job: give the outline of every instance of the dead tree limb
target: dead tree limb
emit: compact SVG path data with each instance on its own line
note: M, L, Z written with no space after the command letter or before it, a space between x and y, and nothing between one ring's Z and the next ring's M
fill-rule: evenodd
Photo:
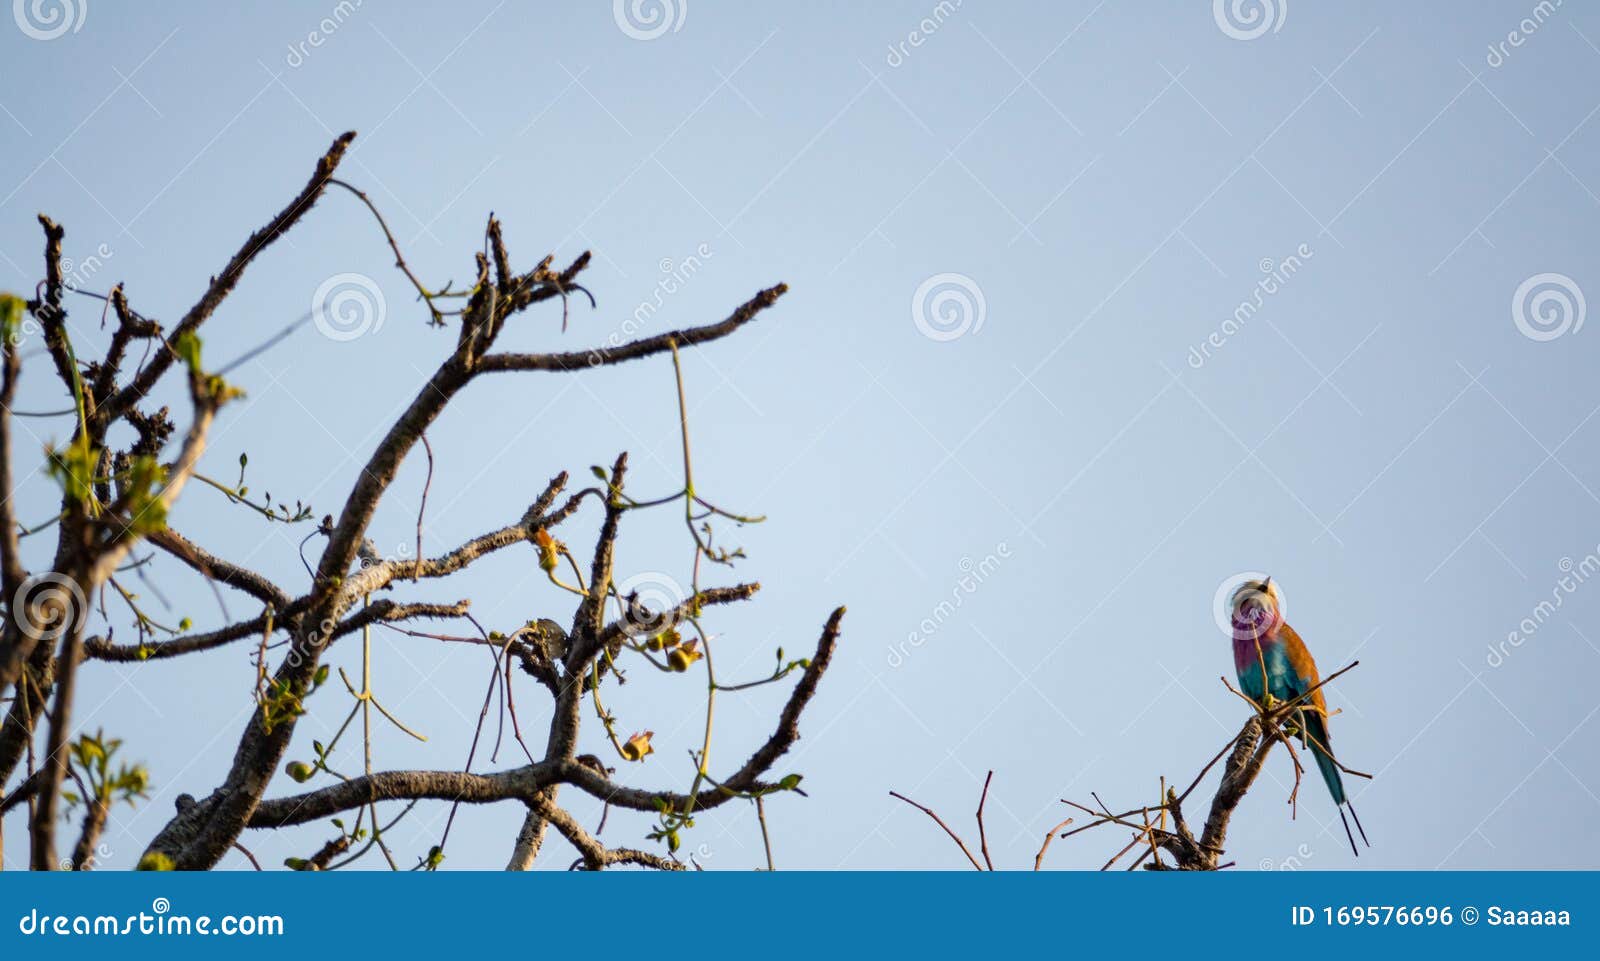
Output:
M121 284L102 294L77 290L62 275L63 227L44 216L44 276L31 298L0 294L6 328L0 370L0 698L10 698L0 730L0 789L37 750L41 764L21 771L3 806L30 804L30 864L53 869L70 750L88 751L74 723L78 674L103 662L163 662L237 644L253 655L254 699L222 781L196 798L186 794L144 852L143 868L212 868L248 831L281 829L355 811L355 823L291 866L332 871L375 847L396 867L383 833L420 801L464 805L510 801L528 810L511 862L528 867L550 825L591 869L622 865L681 869L675 853L695 814L736 800L762 804L777 793L798 792L799 776L774 767L800 736L800 720L833 656L844 608L833 611L811 657L784 663L770 677L730 684L716 677L704 620L713 606L750 599L759 584L701 585L701 573L744 556L713 541L711 523L737 525L760 520L712 505L693 481L680 351L732 336L775 305L788 288L780 283L761 290L720 321L627 341L615 336L589 349L534 353L497 350L500 335L538 305L559 299L564 331L588 252L557 268L552 254L519 271L493 215L472 247L472 281L465 289L430 289L412 267L370 196L334 176L356 135L336 137L285 206L237 248L170 329L136 311ZM310 508L251 503L242 477L233 487L199 473L213 425L239 391L204 364L201 338L250 265L305 217L332 185L354 196L374 217L399 269L426 307L429 327L456 326L406 408L389 424L339 503L300 545L310 585L292 590L167 525L166 516L194 477L274 524L312 520ZM676 374L685 473L677 493L647 503L628 494L626 453L593 485L567 495L565 472L546 483L518 519L428 558L421 555L424 514L417 512L416 556L380 557L368 540L374 517L419 443L429 460L424 498L433 482L433 455L424 434L462 393L488 373L568 374L668 354ZM357 637L370 667L372 630L381 626L427 644L466 642L486 648L495 663L467 761L435 770L382 770L374 765L370 725L387 721L412 734L374 695L369 678L343 680L354 702L340 732L360 731L362 772L335 775L335 744L315 744L312 760L290 760L298 719L328 708L326 652ZM622 738L613 701L627 670L705 671L706 730L688 791L636 786L579 752L587 715L624 762L639 763L651 752L648 731ZM75 422L69 441L46 452L48 475L60 485L60 515L27 534L55 529L55 552L30 577L14 504L19 475L13 458L11 405L25 357L17 349L24 317L39 323L50 368L71 401ZM559 588L576 595L569 619L537 617L493 631L473 620L466 598L451 604L399 596L409 584L461 575L484 557L518 548ZM616 543L633 512L672 504L681 507L694 548L688 589L653 611L622 591ZM159 562L248 599L250 608L200 629L156 623L118 579L119 570ZM786 679L800 674L771 735L743 764L718 781L709 760L714 697ZM610 806L654 814L661 852L604 845L558 803L564 785ZM552 716L542 757L523 743L513 663L552 696ZM478 749L493 704L510 724L529 764L485 772ZM94 359L68 319L68 293L94 298L103 321L117 320ZM587 506L603 511L587 565L556 534ZM107 821L110 805L89 803L70 864L87 866ZM187 426L180 430L167 408L148 409L156 390L181 378L188 388ZM137 636L118 641L105 596L123 601ZM281 772L302 783L330 779L299 794L267 799ZM409 805L385 826L376 806L395 800ZM445 835L418 862L436 868L444 857ZM418 624L430 620L465 625L459 633L437 633ZM128 363L140 341L151 349L137 367ZM154 548L150 558L133 557L140 544Z

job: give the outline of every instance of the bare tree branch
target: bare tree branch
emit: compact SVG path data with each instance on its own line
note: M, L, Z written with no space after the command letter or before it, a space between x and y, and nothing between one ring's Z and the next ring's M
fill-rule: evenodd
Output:
M209 579L241 591L281 611L287 610L292 602L288 594L265 577L253 571L214 556L172 528L167 528L148 535L149 542Z
M580 371L595 367L612 365L670 351L675 342L680 348L709 342L732 334L776 302L788 289L787 284L778 284L762 291L738 308L727 318L715 324L679 330L632 342L603 346L590 351L540 354L505 353L488 355L482 358L478 368L485 372L508 371Z
M74 740L74 698L83 662L166 660L254 640L254 698L223 781L201 798L180 795L175 813L150 842L142 866L207 869L236 847L244 830L293 827L352 810L357 824L290 866L335 870L375 847L396 867L376 807L384 801L518 802L528 811L512 866L530 866L551 825L591 870L624 864L679 871L678 832L692 825L690 815L738 799L764 801L777 792L798 791L799 775L774 776L771 769L800 737L800 720L833 656L844 609L833 611L810 660L781 663L772 676L749 684L721 685L711 668L710 637L699 621L711 606L749 599L760 586L700 587L700 562L730 563L743 552L711 547L710 526L695 526L714 514L743 524L761 520L720 511L695 492L679 350L733 335L787 291L782 283L760 292L720 322L577 352L494 353L496 341L518 313L559 297L564 331L588 252L557 269L550 254L523 272L514 271L499 220L489 217L469 288L431 290L412 269L372 197L333 176L355 134L334 140L297 194L232 255L170 331L132 309L120 284L102 296L102 326L113 312L118 322L100 359L78 359L66 320L61 228L45 216L45 278L26 308L42 322L54 372L73 397L76 422L70 445L45 452L62 495L60 514L29 534L56 526L55 555L41 581L57 592L41 603L24 603L19 592L28 581L16 515L10 408L24 359L7 341L0 375L0 579L7 615L0 636L0 695L13 691L0 732L0 786L29 757L28 774L0 803L30 806L30 864L54 868L63 781L80 773L68 761L68 747L85 752L101 735ZM308 587L292 589L168 527L166 518L200 464L220 408L237 390L201 368L199 333L262 251L300 222L330 185L345 188L368 208L434 324L460 323L453 343L370 452L342 503L300 546L325 537ZM564 472L549 480L517 522L479 535L438 556L421 557L425 514L416 511L417 557L380 558L367 531L408 456L454 400L484 372L572 371L670 353L676 370L685 477L677 495L645 503L622 494L628 457L621 453L603 482L557 501L569 480ZM374 765L372 726L388 722L420 738L378 699L371 667L375 624L424 642L467 642L491 653L492 672L469 755L459 770L380 771ZM591 701L609 743L626 762L651 753L648 732L622 743L602 694L626 682L622 657L664 672L705 669L706 727L693 784L685 793L620 784L597 758L577 754L585 701ZM467 599L450 603L379 596L404 580L443 579L517 543L526 545L554 585L577 596L569 632L547 617L493 632L471 616ZM665 627L689 624L698 636L685 642L664 629L649 648L630 629L643 605L617 592L617 540L629 512L680 502L695 548L691 596L656 613ZM260 606L253 615L201 631L161 625L123 584L141 539L206 579L244 594ZM708 774L715 696L778 680L804 667L767 740L723 782ZM363 665L359 684L340 670L354 704L330 744L315 743L315 764L285 761L299 718L326 699L307 700L329 677L321 658L334 640L359 634ZM566 784L611 806L655 814L667 854L604 845L557 802ZM554 698L542 759L523 740L512 667L520 663ZM186 375L193 416L171 461L162 456L175 430L166 408L149 411L144 404L173 371ZM551 533L594 496L604 510L587 568ZM108 773L101 769L68 864L89 867L106 824ZM506 719L529 764L481 774L478 746L494 704L500 712L488 763L495 764ZM359 731L364 768L357 777L335 774L329 756L347 730ZM289 797L262 800L281 769L302 783L327 773L339 782ZM117 643L104 599L114 588L135 620L136 643ZM461 633L433 633L402 622L462 618ZM143 795L146 773L142 769L117 771L129 799ZM155 349L130 374L121 368L140 339ZM441 861L448 830L421 863L431 869ZM96 597L103 626L86 636ZM618 621L605 617L613 598L621 609ZM424 498L434 483L431 447ZM32 767L42 727L42 764Z
M261 229L252 234L218 274L213 277L201 297L184 316L166 340L164 349L157 352L133 380L112 398L98 413L103 425L144 399L177 357L176 350L177 340L186 333L193 333L208 320L236 286L245 269L262 251L290 229L307 213L321 195L356 134L352 131L340 135L319 160L309 181L297 196Z
M1089 816L1088 822L1063 832L1075 819L1065 818L1047 831L1034 860L1034 870L1041 870L1045 855L1056 838L1067 838L1110 825L1131 830L1132 838L1100 868L1106 871L1137 848L1143 851L1126 869L1169 870L1220 870L1228 829L1239 806L1260 775L1272 747L1281 741L1293 753L1285 724L1294 722L1312 694L1357 665L1355 661L1290 701L1279 702L1264 709L1250 702L1255 709L1238 732L1205 766L1181 794L1161 780L1163 795L1158 802L1115 813L1093 794L1094 806L1065 799L1061 802ZM1201 833L1197 839L1187 822L1183 805L1217 763L1223 763L1221 779L1212 798ZM934 811L895 792L890 794L928 814L958 845L973 866L983 869L963 841ZM990 784L986 778L978 810L980 840L985 835L982 815ZM1163 850L1175 861L1170 868L1159 856ZM1296 758L1296 793L1298 789L1300 766Z

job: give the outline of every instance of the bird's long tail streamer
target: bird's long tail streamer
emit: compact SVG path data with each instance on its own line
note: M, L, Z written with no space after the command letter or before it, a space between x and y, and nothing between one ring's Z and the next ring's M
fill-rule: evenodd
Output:
M1340 806L1338 810L1352 850L1353 855L1359 857L1359 850L1354 842L1354 837L1350 829L1349 823L1345 816L1344 806Z
M1371 847L1370 841L1368 840L1357 814L1352 804L1347 802L1346 806L1348 807L1351 818L1355 821L1356 827L1367 847Z

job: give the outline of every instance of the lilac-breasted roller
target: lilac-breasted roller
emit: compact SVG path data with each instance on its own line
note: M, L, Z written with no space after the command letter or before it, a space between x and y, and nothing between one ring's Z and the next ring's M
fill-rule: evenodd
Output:
M1326 702L1320 687L1320 676L1312 655L1296 631L1283 618L1279 592L1269 576L1263 581L1249 580L1233 593L1230 608L1235 666L1243 692L1260 704L1285 703L1308 694L1296 714L1302 748L1309 747L1339 812L1353 851L1358 854L1344 811L1347 807L1364 841L1368 841L1355 811L1346 796L1339 767L1334 760L1329 739Z

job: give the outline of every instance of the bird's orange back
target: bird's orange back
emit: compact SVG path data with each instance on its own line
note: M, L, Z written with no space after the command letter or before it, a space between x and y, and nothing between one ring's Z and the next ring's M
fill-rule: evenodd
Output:
M1320 674L1311 653L1296 631L1285 622L1279 630L1279 639L1284 646L1290 666L1303 684L1308 688L1320 683ZM1323 718L1327 717L1326 703L1322 690L1318 689L1312 693L1309 700Z

